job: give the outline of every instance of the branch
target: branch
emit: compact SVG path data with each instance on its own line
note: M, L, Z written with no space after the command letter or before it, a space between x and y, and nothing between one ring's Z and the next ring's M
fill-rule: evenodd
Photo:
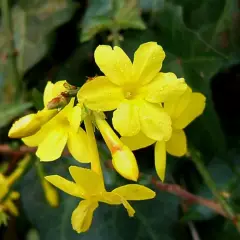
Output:
M228 216L222 208L221 205L216 202L212 200L201 197L193 194L184 189L180 186L176 184L169 184L160 182L159 180L154 177L151 177L151 183L158 189L162 191L170 193L175 195L181 198L187 202L189 204L199 204L205 206L219 214L227 218L228 218ZM106 167L110 169L114 170L114 168L111 160L105 162ZM140 176L146 176L146 174L140 173Z
M21 156L27 153L33 153L38 149L35 147L30 147L23 145L16 149L11 148L10 146L6 144L2 144L1 146L0 144L0 154L3 153L1 154L12 155L16 155ZM64 150L62 155L64 156L68 156L70 155L69 151L65 150Z

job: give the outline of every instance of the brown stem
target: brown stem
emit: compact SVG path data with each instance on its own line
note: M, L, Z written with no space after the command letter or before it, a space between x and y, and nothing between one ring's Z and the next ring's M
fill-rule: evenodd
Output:
M229 218L228 217L225 212L222 208L221 205L214 201L209 199L206 199L204 198L193 194L184 189L180 186L176 184L169 184L160 182L159 180L154 177L151 178L151 183L158 189L162 191L170 193L175 195L181 198L187 202L189 206L190 204L199 204L207 207L211 209L217 213L227 218ZM106 167L114 170L111 160L105 162ZM140 173L141 176L143 176L146 174Z

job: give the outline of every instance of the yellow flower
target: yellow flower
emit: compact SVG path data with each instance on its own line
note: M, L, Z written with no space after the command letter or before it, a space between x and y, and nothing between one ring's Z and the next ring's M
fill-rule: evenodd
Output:
M168 140L171 135L171 119L161 107L159 103L171 100L182 94L187 88L184 79L179 79L172 73L158 73L161 69L165 54L161 46L154 42L148 42L140 46L135 53L133 63L119 46L112 49L111 46L101 45L96 48L94 55L97 64L105 76L96 77L91 81L84 84L78 93L78 98L79 102L83 102L89 109L99 111L110 111L116 109L113 114L113 124L115 129L123 136L133 136L137 134L141 131L150 138L157 140Z
M119 187L110 192L107 192L104 186L103 180L98 174L91 170L74 166L71 166L69 169L71 175L75 182L69 181L61 177L62 176L54 175L45 177L48 181L65 192L69 194L83 199L76 208L73 212L71 220L73 229L79 233L84 232L88 230L91 224L94 210L98 207L100 201L111 205L118 205L122 204L127 210L130 217L132 217L135 212L131 205L128 202L128 200L142 200L151 199L155 197L155 192L148 188L137 184L131 184Z
M38 146L36 154L40 159L42 161L52 161L58 159L63 151L66 144L67 144L69 150L75 159L81 162L89 162L88 151L87 137L85 131L80 127L81 117L81 106L78 105L74 107L74 98L72 98L69 104L65 107L55 116L48 122L42 126L42 128L35 134L31 136L22 139L25 144L31 147Z
M174 156L180 157L186 154L187 150L187 141L185 133L183 129L188 125L196 118L201 115L205 107L205 96L200 93L192 93L192 91L189 87L184 94L177 99L173 101L169 101L164 103L164 108L167 113L171 116L173 129L171 138L167 141L156 141L149 138L141 132L135 136L131 137L122 137L121 139L131 150L135 150L146 147L156 142L155 147L155 167L159 177L163 181L165 177L166 161L166 152Z
M12 215L17 216L18 216L19 212L16 206L13 201L18 199L20 195L19 194L18 192L14 191L11 192L4 201L2 201L4 197L5 197L9 190L9 186L8 179L1 174L0 175L0 205L2 205L3 209L6 211L10 212Z
M46 86L44 92L43 101L44 99L44 106L45 108L43 110L39 111L35 114L29 114L21 118L15 122L9 131L8 136L11 138L21 138L33 135L34 134L38 131L39 131L41 127L53 117L57 114L58 111L56 109L52 110L48 110L47 107L48 102L50 101L57 96L62 92L66 90L64 86L65 81L58 81L58 82L54 84L49 81Z

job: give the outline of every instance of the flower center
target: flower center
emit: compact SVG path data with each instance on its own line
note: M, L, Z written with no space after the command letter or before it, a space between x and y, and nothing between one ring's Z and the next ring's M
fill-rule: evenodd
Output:
M124 94L126 99L130 99L133 98L133 94L134 95L132 91L126 91L125 94Z

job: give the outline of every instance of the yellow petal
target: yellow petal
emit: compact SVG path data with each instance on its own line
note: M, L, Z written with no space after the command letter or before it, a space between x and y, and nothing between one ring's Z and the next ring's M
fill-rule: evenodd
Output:
M38 132L33 135L28 137L22 138L22 140L27 146L32 147L38 146L44 139L46 136L46 132L44 130L40 129Z
M163 182L165 178L166 162L166 143L163 141L158 141L155 146L155 165L156 171L159 177Z
M118 107L114 112L113 115L112 122L115 129L123 136L133 136L137 134L140 130L140 125L138 111L137 101L135 100L124 100Z
M79 128L82 118L82 107L80 105L77 105L72 109L71 113L67 116L71 127L73 131L77 132Z
M164 60L165 56L165 54L161 46L159 45L155 42L148 42L141 45L140 46L137 50L134 55L133 70L133 79L139 83L140 85L144 85L150 83L156 75L161 69L163 60Z
M58 159L61 155L67 142L68 136L68 132L66 128L65 128L60 124L58 125L56 125L50 132L46 132L46 135L42 142L38 145L38 148L36 154L40 159L42 161L52 161Z
M110 82L107 77L97 77L93 79L93 80L86 83L82 86L78 93L78 100L79 102L83 102L89 109L100 111L110 111L116 109L121 101L124 99L124 95L122 89L118 86Z
M171 136L172 130L171 123L171 119L169 116L163 109L160 105L156 104L149 103L145 101L142 101L141 105L139 105L140 109L139 111L139 115L141 126L141 131L148 137L155 140L162 140L167 141Z
M85 195L88 196L94 195L99 193L105 191L104 184L100 176L92 170L75 166L70 166L69 169L71 175L76 183L85 191Z
M178 79L174 73L158 73L154 79L149 84L144 86L146 94L145 97L146 100L153 103L159 103L176 99L180 96L185 92L187 88L187 83L186 85L184 78Z
M132 206L128 203L128 201L123 198L122 199L121 198L122 202L123 205L126 209L128 213L129 217L133 217L135 213L135 211Z
M149 138L140 131L137 135L129 137L122 136L120 140L133 151L133 150L137 150L143 148L144 148L153 144L154 142L155 144L155 140L153 140Z
M58 96L62 92L66 91L66 87L65 89L64 84L66 82L64 79L63 81L59 81L54 84L49 81L48 81L44 91L44 97L43 95L44 101L44 106L46 107L49 102L54 98Z
M186 108L190 102L191 101L192 91L189 87L186 90L179 98L164 102L164 109L169 115L172 119L177 119Z
M191 99L188 105L178 118L173 120L173 127L177 129L182 129L186 127L188 125L196 118L203 113L205 107L206 102L205 104L206 99L204 95L200 93L192 93Z
M121 196L127 200L142 200L151 199L155 197L155 192L148 188L144 186L137 184L129 184L117 188L112 191L112 192Z
M170 139L167 143L166 141L166 149L168 153L174 156L180 157L186 154L187 150L187 141L186 136L183 130L174 130Z
M82 128L81 128L80 127L77 133L73 131L69 131L68 136L67 145L70 152L75 159L82 163L89 163L91 160L89 154L88 143L87 145L88 139L86 133Z
M124 146L120 149L116 149L116 151L112 153L112 162L115 169L119 174L125 178L133 181L137 181L139 175L139 171L135 156L134 155L127 146Z
M98 196L99 198L99 202L103 202L111 205L118 205L122 204L122 200L121 199L122 197L112 192L104 192Z
M82 200L79 204L77 208L73 211L71 219L72 226L74 230L78 233L85 232L90 228L92 222L94 209L95 210L98 206L98 202L94 201L86 200Z
M56 187L65 192L69 194L70 195L82 198L84 198L84 190L81 189L81 187L73 182L66 179L60 176L56 175L52 175L50 176L46 176L45 179Z
M111 82L115 84L120 86L127 85L131 84L134 79L132 77L132 64L129 58L128 57L121 48L116 46L112 49L112 47L110 46L105 45L101 45L96 48L94 55L96 63L99 67L102 72L108 77Z

